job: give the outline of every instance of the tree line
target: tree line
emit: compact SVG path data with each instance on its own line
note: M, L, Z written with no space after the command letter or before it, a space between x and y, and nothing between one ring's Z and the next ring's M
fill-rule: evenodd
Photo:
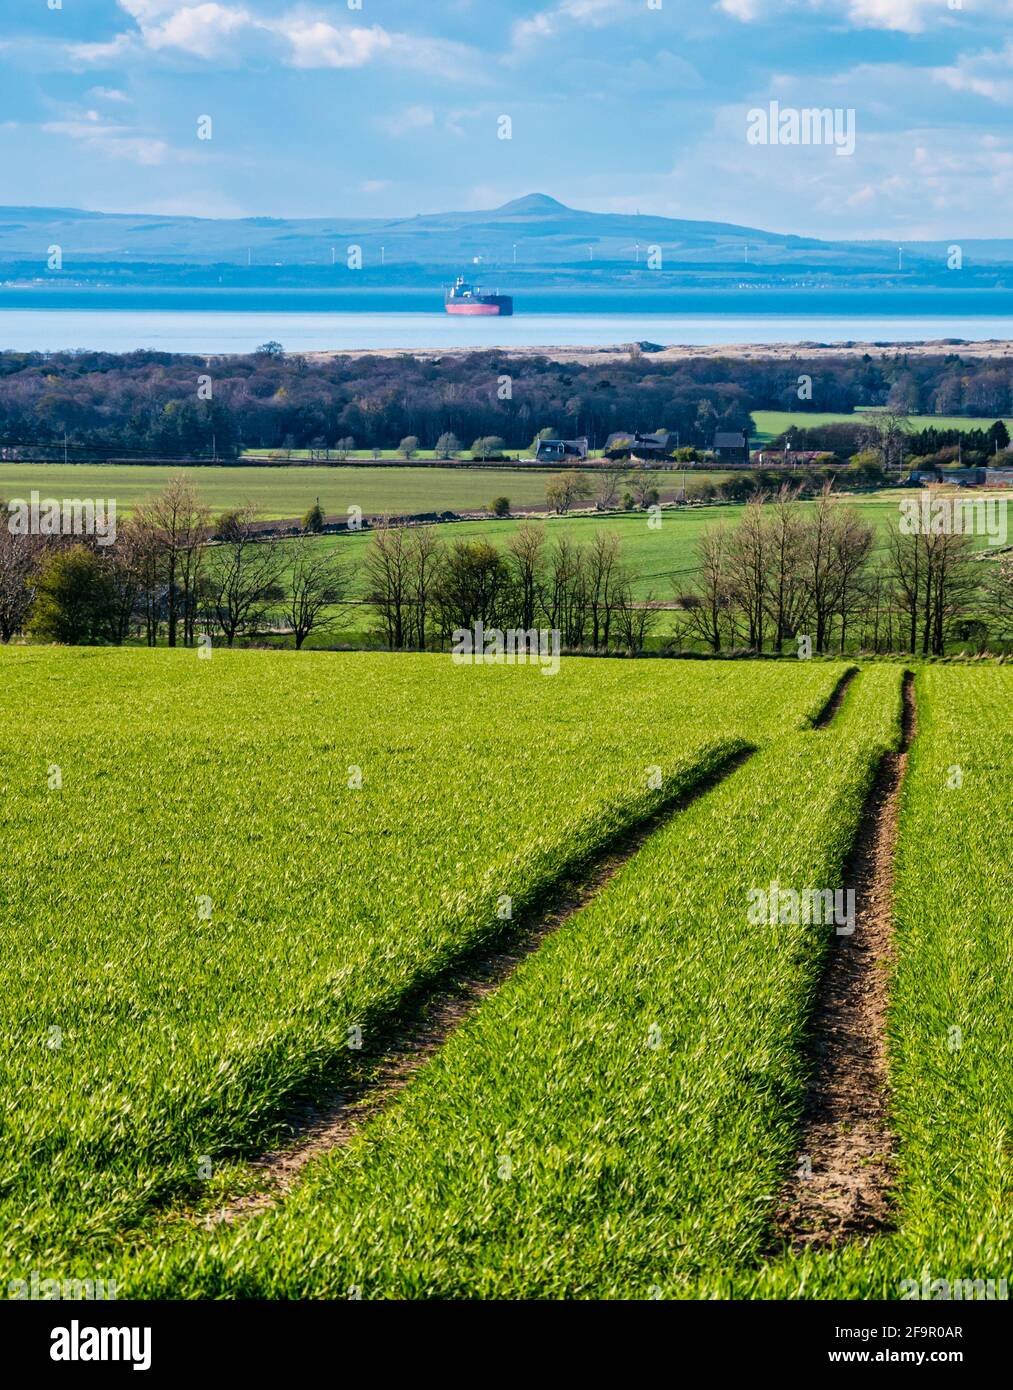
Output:
M849 412L861 407L889 407L892 411L999 416L1013 414L1013 374L1009 363L959 355L795 358L789 360L689 357L672 362L639 351L600 363L561 363L542 357L504 358L493 351L438 358L420 356L303 358L270 345L256 354L211 358L154 352L0 353L0 444L102 451L106 456L235 457L241 448L364 451L389 448L411 438L428 450L449 434L463 441L500 441L509 449L523 449L539 429L560 437L586 437L600 447L611 432L671 429L683 446L708 447L716 430L752 430L751 412L762 409Z
M900 519L889 524L879 545L873 528L852 508L833 500L829 484L816 501L803 504L797 491L786 486L748 501L739 524L707 528L696 545L696 570L691 585L673 583L683 631L713 653L734 649L779 653L805 639L817 654L854 649L940 657L952 640L982 649L989 640L1003 647L1013 639L1013 557L1006 553L995 562L981 558L969 533L906 529Z
M814 501L788 485L750 497L737 524L711 525L698 538L690 579L674 574L667 597L644 587L617 534L603 527L582 543L539 522L521 523L500 546L486 539L445 539L443 528L379 519L361 549L318 539L319 509L307 513L302 534L284 537L262 527L249 507L213 517L192 483L176 478L128 518L108 547L86 537L24 535L0 524L0 641L21 635L68 644L143 642L191 647L206 639L228 645L285 634L301 649L312 634L341 638L358 612L371 627L376 643L393 650L443 650L458 629L556 629L567 651L640 653L644 650L785 653L805 642L815 654L859 650L940 656L952 642L1004 649L1013 639L1013 553L982 559L970 534L905 529L898 518L878 536L855 509L834 498L829 483ZM664 609L667 632L657 636Z

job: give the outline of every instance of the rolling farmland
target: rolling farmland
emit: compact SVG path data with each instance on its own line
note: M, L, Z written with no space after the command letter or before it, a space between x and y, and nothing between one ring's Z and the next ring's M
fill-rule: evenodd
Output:
M518 916L612 839L786 720L801 725L821 707L840 670L833 665L763 672L771 703L760 720L752 709L757 675L744 666L674 668L635 663L568 662L566 679L545 679L538 669L455 667L448 658L220 652L208 663L194 655L26 649L0 651L3 724L18 731L1 756L3 802L10 808L0 914L3 933L6 1131L0 1228L7 1260L28 1259L109 1237L173 1195L193 1191L199 1163L255 1148L270 1136L285 1104L356 1050L348 1042L394 1016L406 995L502 928L504 903ZM494 728L484 719L491 701L499 712Z
M1004 1010L1010 987L1010 672L997 666L920 668L913 687L917 716L890 855L893 939L885 957L888 1154L858 1166L892 1213L882 1229L866 1230L845 1216L810 1242L783 1233L778 1214L804 1177L798 1158L818 1078L810 1063L828 978L856 920L847 899L884 761L902 746L902 668L895 664L564 661L557 678L512 666L460 667L444 656L302 653L24 649L0 650L0 713L15 736L0 753L7 872L0 887L6 1036L0 1245L9 1277L114 1278L123 1298L901 1298L906 1278L1000 1278L1013 1255L1006 1139L1013 1106ZM834 901L834 919L799 914L808 893Z

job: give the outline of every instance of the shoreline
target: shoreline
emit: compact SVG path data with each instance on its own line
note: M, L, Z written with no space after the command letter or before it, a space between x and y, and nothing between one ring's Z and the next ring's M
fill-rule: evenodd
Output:
M766 344L745 343L664 345L659 351L639 351L644 362L670 363L675 361L731 358L780 361L798 359L911 356L924 357L957 355L989 360L1013 360L1013 339L962 340L950 339L934 339L909 342L870 342L847 340L834 343L803 341ZM523 346L513 345L486 345L466 347L326 349L290 352L285 355L318 362L343 357L393 358L407 356L422 360L466 358L481 353L494 353L505 358L525 359L542 357L561 362L597 363L629 358L633 343L621 343L604 346L574 345ZM216 359L230 354L208 354Z

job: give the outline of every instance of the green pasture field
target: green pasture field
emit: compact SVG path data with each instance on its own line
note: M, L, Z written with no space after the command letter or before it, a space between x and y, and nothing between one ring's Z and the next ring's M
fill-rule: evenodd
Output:
M757 433L752 437L755 443L768 443L791 427L808 428L830 424L873 424L877 410L873 409L844 413L796 411L752 411ZM970 418L965 416L910 415L909 426L912 430L934 429L967 431L978 429L988 430L995 421L995 417ZM1004 422L1013 435L1013 419L1007 417Z
M173 1202L198 1200L227 1187L235 1162L276 1140L284 1113L327 1074L332 1085L354 1054L356 1029L368 1035L396 1018L410 992L504 929L503 903L520 916L595 851L726 763L737 752L811 723L842 671L837 665L630 662L566 658L553 678L536 667L455 665L448 656L216 651L209 661L190 650L0 648L0 802L4 809L4 871L0 879L0 1077L4 1142L0 1155L0 1245L8 1282L30 1270L89 1265L93 1276L123 1236Z
M831 726L799 733L786 719L781 737L657 832L588 906L565 923L447 1043L404 1096L350 1145L313 1165L303 1184L276 1210L211 1234L190 1226L190 1239L156 1238L125 1273L131 1296L344 1297L357 1288L363 1298L666 1298L702 1296L730 1270L760 1262L779 1185L791 1170L805 1084L801 1045L832 927L754 925L747 914L751 889L772 883L838 887L879 759L899 742L901 670L894 666L860 674Z
M679 591L690 590L697 563L695 548L704 530L720 525L737 526L744 509L737 503L665 509L660 513L660 526L652 527L646 513L623 513L530 519L526 524L544 526L548 545L561 536L577 544L587 544L597 531L612 532L621 538L623 559L635 572L634 592L638 598L667 602ZM884 551L886 527L900 519L899 502L914 495L909 489L870 494L839 494L839 504L854 508L877 533L875 552ZM462 540L486 539L502 548L523 522L518 520L489 518L479 521L464 521L439 527L438 536L449 545ZM350 577L350 598L361 599L365 593L362 561L370 533L326 535L313 543L347 557ZM987 535L974 536L975 548L990 551Z
M365 516L453 511L461 512L486 510L495 498L506 494L515 508L544 508L546 485L554 474L520 468L506 469L309 466L276 467L254 466L180 468L141 465L13 464L0 461L0 499L27 498L34 488L44 497L90 497L115 498L119 512L126 514L163 488L170 477L185 475L196 485L214 514L251 503L265 520L301 518L318 498L327 515L345 515L352 505L360 508ZM727 472L691 471L664 474L658 484L664 501L674 498L685 479L718 483L729 476Z
M863 1298L933 1297L968 1298L962 1280L1013 1283L1013 1172L1009 1140L1013 1125L1013 1043L1009 1023L1013 970L1010 906L1013 901L1013 822L1010 817L1013 758L1013 669L926 666L916 675L917 728L902 794L895 897L896 959L892 969L889 1045L893 1125L897 1138L897 1207L894 1231L837 1252L777 1260L753 1280L739 1280L735 1296ZM951 1292L942 1296L932 1284L945 1279Z

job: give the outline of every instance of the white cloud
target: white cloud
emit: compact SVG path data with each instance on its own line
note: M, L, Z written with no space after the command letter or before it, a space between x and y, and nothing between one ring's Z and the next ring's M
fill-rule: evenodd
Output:
M72 63L100 66L111 66L135 54L138 48L136 37L122 32L107 42L68 44L66 51Z
M536 13L528 18L516 22L513 29L514 44L528 45L553 36L568 24L599 28L619 19L631 9L627 0L562 0L553 7Z
M47 122L40 127L46 133L81 142L88 148L108 157L122 159L141 165L150 166L164 164L171 152L167 142L141 134L124 127L103 123L96 112L90 111L70 119Z
M170 15L160 24L143 28L144 41L148 47L156 51L163 48L176 48L202 58L211 58L220 51L225 41L243 29L249 28L254 22L247 11L225 7L215 2L180 8Z
M424 105L414 105L392 116L382 119L379 123L386 132L393 136L400 136L431 127L435 124L435 113L431 107Z
M118 0L121 7L136 22L137 31L120 33L107 42L68 45L66 51L74 64L108 66L138 55L143 49L156 54L177 52L201 59L241 58L252 44L280 46L279 60L286 66L301 69L357 69L378 61L466 80L478 80L478 67L467 60L474 55L465 44L388 30L380 25L340 25L303 10L287 10L275 18L264 17L246 8L211 0L198 4L180 4L178 0ZM567 0L567 4L597 6L614 0Z
M955 91L983 97L1005 105L1013 101L1013 76L1010 71L1013 66L1013 42L1008 42L1003 50L996 52L988 51L972 55L961 54L953 65L932 70L932 77Z
M128 103L131 99L126 93L118 89L99 86L90 89L87 95L98 101L121 103Z
M310 21L299 18L283 19L263 26L282 36L291 46L290 65L299 68L354 68L363 66L393 47L395 40L382 26L338 28L323 21Z
M1013 0L975 0L955 9L945 0L717 0L716 8L745 24L774 18L776 14L791 8L804 8L824 14L837 11L856 28L878 29L914 34L924 32L928 26L978 17L985 13L1010 13L1013 9Z

